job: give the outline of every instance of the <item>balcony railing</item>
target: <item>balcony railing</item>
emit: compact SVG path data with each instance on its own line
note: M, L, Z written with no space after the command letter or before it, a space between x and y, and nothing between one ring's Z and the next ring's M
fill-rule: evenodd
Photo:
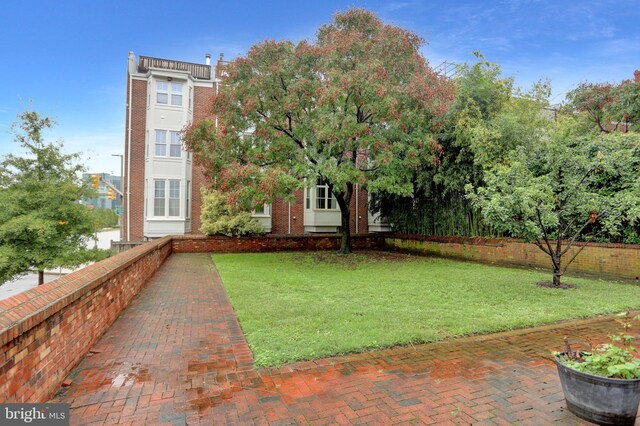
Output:
M197 79L203 79L207 80L211 79L211 66L209 65L178 61L142 56L139 57L138 70L140 72L146 72L151 68L155 68L188 72L190 74Z

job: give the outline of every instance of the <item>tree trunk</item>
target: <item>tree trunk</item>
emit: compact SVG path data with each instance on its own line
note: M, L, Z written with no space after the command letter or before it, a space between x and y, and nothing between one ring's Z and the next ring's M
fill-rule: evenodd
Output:
M553 286L556 287L560 287L561 283L561 278L562 274L561 267L561 258L558 254L555 257L555 263L553 269Z
M554 267L553 276L553 286L556 287L560 287L561 283L561 274L559 270L555 268Z
M353 191L353 184L348 181L345 185L345 193L335 193L333 187L329 187L330 191L334 194L341 212L341 225L342 237L340 249L338 251L339 254L348 254L352 253L351 247L350 224L350 204Z
M339 254L348 254L352 253L351 249L350 222L350 209L348 205L345 210L341 210L341 218L342 236L340 249L338 251Z
M38 285L43 285L44 283L44 271L42 270L38 270Z

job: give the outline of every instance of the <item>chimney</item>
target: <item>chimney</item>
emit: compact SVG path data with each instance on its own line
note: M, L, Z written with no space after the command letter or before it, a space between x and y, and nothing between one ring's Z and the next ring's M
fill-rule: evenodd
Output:
M206 53L205 56L205 63L206 65L210 65L211 63L211 55L210 53Z

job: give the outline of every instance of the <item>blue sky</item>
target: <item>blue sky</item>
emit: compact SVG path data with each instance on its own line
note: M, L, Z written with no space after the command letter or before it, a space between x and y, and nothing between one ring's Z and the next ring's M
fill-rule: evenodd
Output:
M505 75L515 77L517 84L525 88L544 76L552 80L554 102L562 101L564 93L582 81L618 81L632 77L634 69L640 68L640 2L636 0L597 1L527 0L499 1L400 1L392 2L359 0L341 1L202 1L42 0L5 0L2 5L0 36L2 52L0 103L0 155L19 150L10 132L10 125L22 110L31 108L57 119L57 127L46 135L47 140L63 139L66 152L83 152L88 171L119 173L119 159L110 154L122 154L124 146L126 64L128 53L203 63L205 53L210 52L214 59L223 51L228 60L243 54L253 43L268 39L290 39L295 41L312 37L319 26L329 21L334 13L355 5L374 11L384 20L415 31L427 40L423 52L434 67L444 60L457 62L472 61L471 51L480 50L488 59L501 65Z

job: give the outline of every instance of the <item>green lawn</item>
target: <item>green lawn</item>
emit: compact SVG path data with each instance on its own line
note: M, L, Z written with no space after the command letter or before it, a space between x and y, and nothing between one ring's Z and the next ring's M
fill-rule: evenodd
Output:
M551 280L551 273L497 267L440 259L369 253L341 256L330 253L271 253L267 254L215 254L213 258L252 350L258 366L272 366L290 362L400 344L432 341L454 336L510 329L565 319L583 317L640 307L640 286L629 283L619 283L601 280L567 277L564 281L579 285L577 289L561 290L535 287L537 281Z

